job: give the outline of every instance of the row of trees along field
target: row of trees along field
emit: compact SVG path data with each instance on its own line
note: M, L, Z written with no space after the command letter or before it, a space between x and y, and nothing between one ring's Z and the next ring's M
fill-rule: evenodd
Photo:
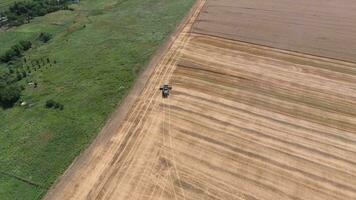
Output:
M25 58L21 59L24 52L28 50L32 47L32 43L37 41L20 41L19 43L14 45L9 49L2 55L0 55L0 62L4 64L8 68L7 72L0 74L0 107L7 108L11 107L17 102L18 102L21 96L21 93L24 88L25 87L21 84L21 80L36 71L41 69L41 67L48 65L52 66L52 63L56 64L56 61L52 61L48 58L44 59L42 58L38 60L32 60L32 62ZM38 37L37 42L41 42L46 43L52 38L52 35L48 33L41 33ZM37 83L34 84L37 86Z
M22 56L22 53L28 50L32 47L32 42L30 41L20 41L19 43L14 45L9 49L2 55L0 55L0 62L7 63L16 59ZM49 33L41 33L38 38L38 40L44 42L42 43L47 43L52 37L53 36Z
M0 12L0 17L3 17L7 19L5 23L1 23L0 26L17 26L25 23L29 23L33 18L38 16L42 16L48 13L54 12L59 10L68 9L68 4L74 1L70 0L33 0L31 1L19 1L12 4L8 9L1 13Z
M26 51L31 48L32 44L32 42L30 41L20 41L18 44L14 45L9 49L2 55L0 55L0 61L6 63L7 63L17 58L21 57L23 52Z

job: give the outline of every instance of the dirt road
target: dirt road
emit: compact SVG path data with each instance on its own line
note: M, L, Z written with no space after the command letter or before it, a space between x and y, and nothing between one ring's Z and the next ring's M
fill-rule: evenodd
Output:
M142 93L131 107L121 126L105 140L97 141L84 157L80 158L45 198L62 200L71 199L108 199L123 200L196 199L282 200L351 200L356 198L356 64L269 48L196 33L190 33L191 27L204 5L205 1L200 1L194 13L172 46L161 61L154 69ZM173 85L172 95L167 99L162 99L158 89L160 85L167 82Z

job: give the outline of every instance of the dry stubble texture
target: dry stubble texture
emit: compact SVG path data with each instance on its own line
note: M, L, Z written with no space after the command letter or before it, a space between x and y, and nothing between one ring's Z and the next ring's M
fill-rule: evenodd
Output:
M199 34L188 34L198 12L196 12L162 61L155 69L141 95L133 106L121 127L107 142L99 143L70 177L63 183L59 183L47 197L47 199L96 199L135 200L184 199L195 200L199 199L276 200L349 200L356 199L356 64L300 54ZM172 95L167 99L162 99L158 87L166 81L173 85Z
M241 41L283 49L305 53L320 56L349 61L356 62L356 1L350 0L330 0L326 1L320 0L228 0L208 0L204 9L198 19L194 29L195 32L217 36Z

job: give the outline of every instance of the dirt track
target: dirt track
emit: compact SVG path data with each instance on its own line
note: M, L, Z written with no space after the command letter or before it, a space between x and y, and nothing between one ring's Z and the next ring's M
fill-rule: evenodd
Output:
M90 153L73 165L66 175L46 197L46 199L123 199L143 200L176 199L207 200L211 199L272 200L280 199L337 200L356 199L356 64L300 54L199 34L188 34L191 26L199 12L197 8L195 13L164 58L155 68L137 101L133 104L120 128L106 140L102 140L91 147ZM162 99L158 87L165 82L171 83L174 89L169 99ZM197 7L202 8L204 0Z

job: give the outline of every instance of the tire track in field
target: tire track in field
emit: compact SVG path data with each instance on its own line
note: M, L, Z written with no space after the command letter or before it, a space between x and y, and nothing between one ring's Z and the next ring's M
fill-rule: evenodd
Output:
M289 200L341 200L356 199L356 98L356 64L249 44L207 35L191 33L190 28L199 14L198 10L187 23L173 45L156 67L140 97L133 106L119 131L104 148L108 155L101 155L99 150L89 162L90 166L84 170L88 173L88 178L75 179L79 187L73 189L74 193L65 199L114 199L157 200L180 199L192 200L199 199L209 200L222 199L255 200L284 199ZM169 99L162 100L157 87L165 82L172 84L173 90ZM208 9L202 0L197 9ZM83 180L93 181L86 185Z

